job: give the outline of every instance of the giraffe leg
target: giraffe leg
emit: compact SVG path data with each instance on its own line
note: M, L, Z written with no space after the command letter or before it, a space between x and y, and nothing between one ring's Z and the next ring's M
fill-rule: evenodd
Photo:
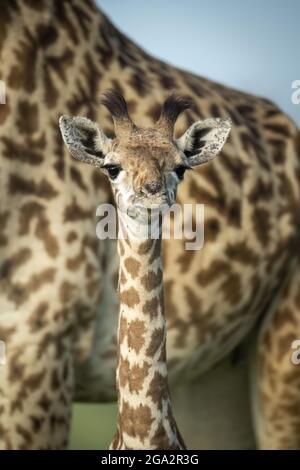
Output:
M280 300L262 325L257 341L252 373L252 392L255 429L259 448L266 449L300 449L300 365L296 364L292 357L295 352L292 348L292 343L300 338L300 261L284 287Z
M66 448L68 440L73 383L73 360L70 336L56 334L53 330L47 336L44 342L22 342L22 344L14 338L14 327L9 325L15 325L14 312L7 315L2 314L0 332L6 343L5 360L0 365L0 450L17 450L62 449ZM3 325L5 316L10 317L5 328Z

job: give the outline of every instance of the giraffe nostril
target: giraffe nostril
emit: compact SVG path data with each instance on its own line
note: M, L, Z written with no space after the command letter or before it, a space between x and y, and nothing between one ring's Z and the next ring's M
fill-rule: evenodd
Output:
M147 192L148 193L153 195L156 194L161 191L162 187L161 182L159 181L151 181L153 182L149 182L144 185L144 188Z

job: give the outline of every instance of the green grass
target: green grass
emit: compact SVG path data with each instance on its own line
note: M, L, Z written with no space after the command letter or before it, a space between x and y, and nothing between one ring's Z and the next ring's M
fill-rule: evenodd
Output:
M73 416L72 421L70 443L69 448L75 450L99 450L108 449L113 436L116 430L116 404L74 404L73 409Z

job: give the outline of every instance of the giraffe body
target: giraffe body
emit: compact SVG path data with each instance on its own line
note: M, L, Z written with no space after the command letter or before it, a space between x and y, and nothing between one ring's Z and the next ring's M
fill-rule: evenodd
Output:
M118 303L116 291L118 266L116 244L112 241L96 242L96 205L113 200L105 178L92 168L73 162L64 147L56 124L61 114L86 116L100 123L107 133L112 132L111 119L98 105L97 98L104 89L114 87L125 95L131 115L146 128L158 117L159 103L174 89L193 98L197 108L179 120L176 130L179 136L193 119L231 116L233 128L225 149L217 160L188 174L178 193L178 202L205 203L205 245L202 251L186 253L181 239L164 243L164 272L168 334L168 355L170 382L195 380L232 352L252 330L257 332L257 343L252 358L254 374L252 383L256 430L260 447L297 448L300 416L295 411L299 405L299 373L289 358L291 341L300 337L299 299L299 260L296 255L299 232L299 132L293 122L271 103L261 98L239 92L172 67L148 55L114 28L104 15L89 2L42 1L18 0L3 4L0 19L0 77L7 85L7 103L0 106L0 157L1 161L0 250L0 338L7 344L7 363L1 367L0 419L1 447L6 448L61 448L67 445L71 399L106 401L115 399L116 334ZM274 383L279 385L272 401Z

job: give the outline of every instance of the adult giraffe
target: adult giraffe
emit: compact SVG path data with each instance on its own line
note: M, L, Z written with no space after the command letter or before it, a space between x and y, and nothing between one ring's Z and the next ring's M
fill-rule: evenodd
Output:
M14 449L63 448L67 444L70 410L74 387L74 365L78 364L77 397L109 401L114 397L115 345L117 310L115 292L117 263L113 241L97 242L95 234L95 206L112 199L110 192L101 175L87 167L75 165L64 150L57 123L60 114L83 115L101 123L107 134L112 130L111 121L98 105L98 95L105 89L114 87L125 95L132 117L142 126L149 126L157 117L160 101L174 89L195 99L196 109L187 120L231 115L233 127L230 139L218 160L188 176L179 193L179 200L205 203L205 248L197 252L185 252L184 241L173 240L165 248L165 273L169 336L168 351L170 372L174 381L195 378L211 369L236 348L251 330L257 332L253 358L252 397L256 433L259 447L294 448L299 446L299 371L290 361L291 342L300 337L299 297L300 273L296 248L299 224L299 132L293 123L272 104L262 99L238 92L174 68L149 56L114 28L91 1L31 0L2 1L0 20L0 79L6 82L8 103L0 106L1 203L0 210L0 337L7 344L7 364L1 367L0 410L1 447ZM181 120L176 130L181 133L188 123ZM199 391L199 408L206 399ZM244 385L238 398L247 393ZM193 398L192 417L196 413ZM204 440L201 445L214 446Z

